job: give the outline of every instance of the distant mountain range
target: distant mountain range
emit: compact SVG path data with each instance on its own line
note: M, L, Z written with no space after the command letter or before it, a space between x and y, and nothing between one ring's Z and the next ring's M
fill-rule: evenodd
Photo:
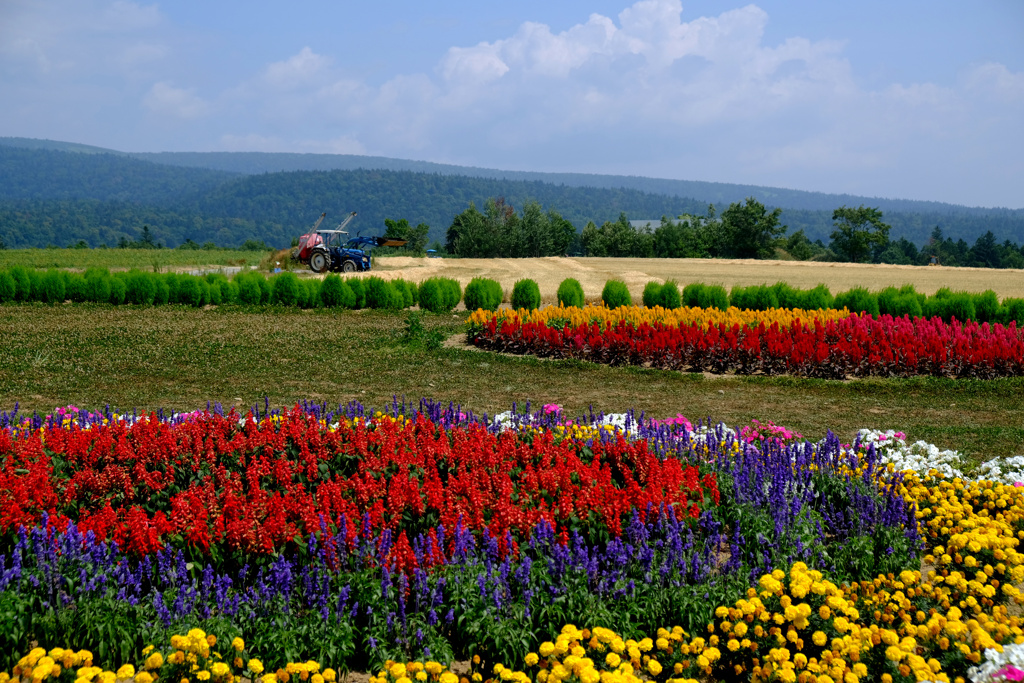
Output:
M934 227L941 226L945 235L971 242L989 230L1000 240L1024 241L1024 209L971 207L935 202L829 194L770 187L612 175L507 171L358 155L233 152L189 153L129 153L73 143L21 138L0 138L0 239L10 247L64 245L83 239L92 246L116 243L122 236L135 240L145 223L169 247L188 239L233 244L256 238L277 245L286 244L325 210L333 220L355 209L360 215L353 227L370 233L383 230L383 218L402 218L431 225L430 238L442 241L451 219L472 201L481 206L490 197L503 196L517 208L530 199L555 209L581 228L589 219L597 223L616 219L622 211L634 219L657 220L686 213L703 213L712 202L719 210L752 196L771 208L783 208L782 223L827 243L833 210L842 205L879 207L893 228L892 235L923 244Z

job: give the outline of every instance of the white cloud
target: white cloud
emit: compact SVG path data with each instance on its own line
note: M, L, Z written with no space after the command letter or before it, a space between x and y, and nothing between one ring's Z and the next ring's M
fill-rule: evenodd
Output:
M1010 102L1024 102L1024 71L1015 73L1009 70L1004 64L989 62L977 66L969 70L966 75L966 85L972 91Z
M307 45L299 53L286 60L270 64L266 69L264 76L269 84L276 87L293 88L309 84L317 81L319 76L329 67L331 60L321 55L317 55Z
M182 119L195 119L205 116L210 110L209 104L201 98L191 89L177 88L165 82L158 82L152 86L143 101L146 107L155 113Z

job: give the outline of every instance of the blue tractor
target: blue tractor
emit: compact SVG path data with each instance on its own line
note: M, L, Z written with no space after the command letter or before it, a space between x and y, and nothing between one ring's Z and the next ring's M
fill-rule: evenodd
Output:
M330 271L350 273L367 271L371 269L370 249L377 246L404 246L405 241L383 237L351 236L344 229L357 214L353 211L335 230L322 230L318 229L326 214L322 214L310 232L300 238L299 245L293 252L293 258L303 263L308 263L312 272L323 273Z

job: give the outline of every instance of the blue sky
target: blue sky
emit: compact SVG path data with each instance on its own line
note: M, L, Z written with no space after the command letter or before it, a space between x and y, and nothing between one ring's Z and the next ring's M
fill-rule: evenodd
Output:
M520 170L595 172L758 184L831 192L949 201L968 205L1024 207L1024 2L1006 0L971 3L935 2L681 2L677 0L521 2L291 2L76 0L1 0L0 5L0 135L67 140L131 151L279 151L357 153Z

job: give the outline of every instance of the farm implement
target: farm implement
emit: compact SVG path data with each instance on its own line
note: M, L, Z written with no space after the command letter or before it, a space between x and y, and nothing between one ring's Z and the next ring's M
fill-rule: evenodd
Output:
M292 252L292 258L309 266L313 272L322 273L331 271L347 273L369 271L371 267L370 250L374 247L394 247L406 245L406 241L381 236L375 237L357 235L353 238L345 229L356 216L357 212L351 212L336 229L318 229L327 214L323 212L310 231L299 238L299 244Z

